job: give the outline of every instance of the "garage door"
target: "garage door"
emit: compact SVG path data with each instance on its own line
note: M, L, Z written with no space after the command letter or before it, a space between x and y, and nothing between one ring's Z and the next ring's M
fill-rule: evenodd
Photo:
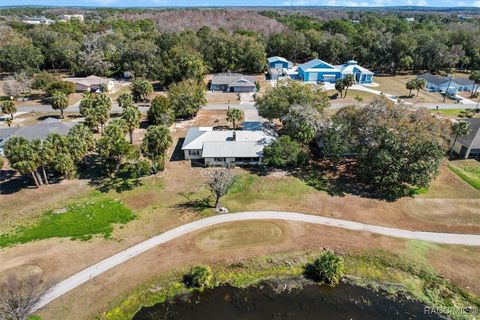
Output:
M323 78L324 81L327 82L335 82L335 77L336 79L335 75L324 75Z
M312 73L308 73L308 81L317 81L318 79L318 73L314 72L310 72Z

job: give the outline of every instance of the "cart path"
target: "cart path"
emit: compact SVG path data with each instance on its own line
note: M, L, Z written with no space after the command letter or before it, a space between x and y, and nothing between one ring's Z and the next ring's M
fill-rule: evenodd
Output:
M216 215L191 222L180 226L153 237L115 254L77 273L58 283L48 290L36 306L35 310L39 309L82 284L114 267L119 265L126 261L139 255L152 248L169 241L204 228L224 223L249 220L282 220L316 224L340 228L357 231L372 233L399 238L414 240L419 240L445 244L449 244L475 246L480 246L480 234L465 234L445 233L413 231L367 224L345 220L293 212L261 211L255 212L245 212L229 214Z

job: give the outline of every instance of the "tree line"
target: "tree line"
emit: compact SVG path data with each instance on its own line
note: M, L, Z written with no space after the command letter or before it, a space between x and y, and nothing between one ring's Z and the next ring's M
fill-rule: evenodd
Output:
M239 28L233 31L203 27L197 30L184 30L176 32L159 32L151 19L128 20L119 18L115 19L106 11L101 19L88 19L83 23L76 21L57 23L47 26L29 26L13 20L3 21L0 26L0 69L6 72L33 72L56 69L66 70L77 75L121 76L127 74L151 80L158 80L163 87L187 77L201 79L206 72L234 71L252 73L266 71L266 56L280 55L295 62L301 62L318 57L336 65L352 59L378 73L392 73L410 70L437 72L446 68L452 68L476 70L480 69L480 37L478 20L462 21L424 14L418 21L408 23L400 13L382 14L375 12L358 12L348 18L336 18L325 20L294 14L282 14L271 11L261 13L278 20L286 26L285 30L266 34Z

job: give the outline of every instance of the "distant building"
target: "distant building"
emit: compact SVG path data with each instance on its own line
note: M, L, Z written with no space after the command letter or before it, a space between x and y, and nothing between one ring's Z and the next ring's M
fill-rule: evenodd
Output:
M298 78L307 82L326 82L335 83L337 79L341 79L345 76L349 74L353 75L356 83L365 84L369 84L373 82L374 73L365 68L359 66L355 60L350 60L346 63L342 65L332 65L320 59L314 59L298 66Z
M25 126L20 127L2 128L0 130L0 154L3 154L3 148L6 142L12 137L21 137L25 138L29 140L38 139L43 140L47 138L50 133L56 133L62 135L66 135L70 130L70 129L76 125L76 123L68 122L62 122L58 119L52 118L47 118L40 123L35 125Z
M70 20L74 19L78 20L82 22L84 21L84 15L80 14L65 14L60 16L60 20L58 21L65 21L63 22L72 21Z
M56 22L43 16L39 16L41 17L25 17L22 21L23 23L33 25L50 25Z
M114 87L114 82L112 79L99 77L93 75L86 77L75 77L62 79L75 84L75 90L78 92L86 92L84 91L94 92L100 90L102 85L105 85L107 91L111 91Z
M260 123L253 124L249 121L248 126L251 130L227 130L225 131L215 130L211 127L196 127L188 129L182 148L186 160L203 160L205 165L215 165L238 164L257 165L262 163L263 153L263 148L273 142L276 138L276 132L272 129L266 128Z
M409 17L405 18L405 21L410 22L414 22L415 20L416 19L412 17Z
M251 92L256 92L256 84L255 77L249 76L245 76L241 74L237 73L223 73L214 75L211 81L210 86L210 91L236 92L234 93Z
M472 91L474 86L473 81L466 78L453 78L450 82L450 76L445 76L435 75L428 73L417 76L418 79L423 79L427 81L427 85L426 89L431 92L440 92L444 93L448 90L448 94L455 95L459 91Z
M463 157L464 158L471 158L480 159L480 118L473 118L471 119L464 119L460 120L470 123L470 131L468 135L464 136L459 136L453 148L454 152ZM454 138L452 135L451 140L453 144Z

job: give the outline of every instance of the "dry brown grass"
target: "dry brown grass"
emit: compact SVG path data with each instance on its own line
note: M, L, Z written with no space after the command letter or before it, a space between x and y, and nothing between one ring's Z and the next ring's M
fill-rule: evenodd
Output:
M238 96L236 93L220 92L213 92L207 91L205 97L206 95L207 104L219 104L234 105L239 104L240 101Z
M374 78L374 82L379 84L380 86L372 88L382 92L391 94L396 96L406 101L414 103L420 103L424 102L433 103L443 103L443 97L440 93L421 90L416 97L416 90L412 90L413 98L407 97L409 93L405 86L408 81L417 77L414 75L399 75L395 76L377 76ZM446 102L451 103L452 101L447 100Z

